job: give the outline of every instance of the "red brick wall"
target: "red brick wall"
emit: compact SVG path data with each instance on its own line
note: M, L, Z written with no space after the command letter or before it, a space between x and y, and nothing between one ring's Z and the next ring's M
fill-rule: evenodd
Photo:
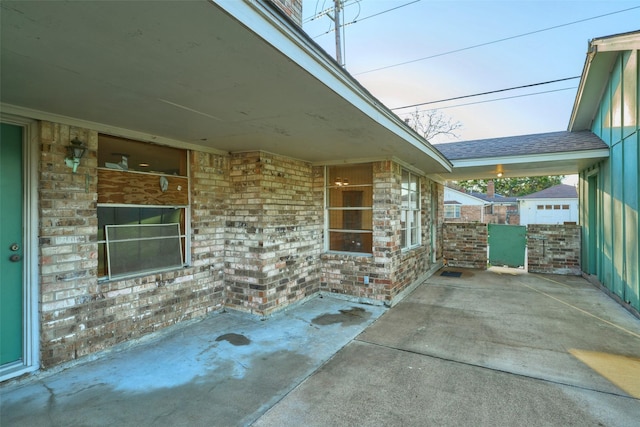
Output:
M335 293L344 294L390 303L395 296L412 284L431 268L431 233L430 220L435 217L440 227L443 221L443 209L431 213L430 197L435 196L442 204L444 195L442 185L434 185L437 194L432 194L432 181L421 177L422 217L422 245L407 251L401 251L400 217L402 167L393 161L374 162L373 169L373 195L374 199L373 218L373 257L336 254L322 254L322 277L321 290ZM367 276L369 283L364 283Z
M313 170L310 164L300 161L262 152L232 154L231 161L231 178L230 209L227 222L225 274L226 284L226 303L229 307L265 315L285 305L303 298L319 289L319 255L322 249L322 205L313 192Z
M534 273L543 273L573 275L581 275L581 225L563 225L529 224L527 228L528 262L528 271Z
M46 122L40 125L41 157L39 167L40 267L41 363L44 368L94 352L190 318L197 317L222 308L223 278L220 274L222 266L223 231L218 215L222 206L218 194L224 194L225 183L223 159L196 152L192 157L192 237L193 267L131 279L99 283L97 279L97 172L96 165L97 135L95 131ZM81 161L76 175L64 165L65 148L75 136L89 145L89 151Z
M482 222L483 218L483 213L484 207L481 205L460 205L460 217L456 218L445 218L445 222Z
M265 315L321 290L389 302L431 268L431 219L437 220L438 242L442 241L443 209L431 212L431 197L437 197L439 207L443 201L443 187L422 177L422 246L403 252L400 247L400 198L401 166L390 161L374 163L374 256L352 256L324 254L324 168L297 160L262 152L242 153L229 156L190 151L191 266L182 269L128 279L97 282L97 162L98 136L96 131L42 121L40 125L41 159L39 165L41 363L46 368L136 338L181 321L202 316L227 307ZM64 164L66 147L75 136L88 143L89 149L75 175ZM438 243L437 256L441 258L442 250Z
M452 267L474 268L483 270L487 268L487 255L488 233L487 225L482 223L444 223L443 242L444 256L448 265Z
M270 0L273 4L281 10L295 22L298 26L302 27L302 0Z

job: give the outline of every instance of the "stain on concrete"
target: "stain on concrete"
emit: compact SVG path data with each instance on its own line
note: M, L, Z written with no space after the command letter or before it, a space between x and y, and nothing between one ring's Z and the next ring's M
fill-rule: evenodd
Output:
M327 313L316 317L312 319L312 323L318 325L328 325L341 323L344 326L364 323L372 314L360 307L353 307L350 309L343 309L339 310L339 313L331 314Z
M226 341L235 346L242 346L249 345L252 341L245 336L240 334L228 333L218 336L215 341L219 342L222 341Z

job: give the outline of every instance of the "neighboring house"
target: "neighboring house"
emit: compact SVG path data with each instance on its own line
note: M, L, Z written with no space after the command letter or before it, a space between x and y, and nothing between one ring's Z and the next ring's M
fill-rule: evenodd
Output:
M576 187L564 184L560 184L538 192L518 198L520 217L520 225L537 224L553 224L578 223L578 196Z
M485 208L489 203L479 198L447 186L444 186L444 220L447 222L484 222Z
M584 272L603 285L624 303L640 312L640 266L638 205L640 197L640 107L640 31L630 33L598 38L591 40L569 125L570 132L591 131L606 143L608 158L580 170L579 190L580 208L580 223L583 231L582 266Z
M301 30L301 0L279 1L286 14L268 1L198 1L180 2L2 2L1 25L1 217L0 380L63 363L180 322L225 309L241 310L264 316L324 291L368 302L391 305L442 265L441 232L444 176L452 169L447 159L375 98Z
M486 202L486 203L483 222L497 224L510 224L514 225L519 223L519 215L517 198L513 197L506 197L499 194L495 193L495 184L493 180L489 180L487 183L487 193L472 192L470 194Z

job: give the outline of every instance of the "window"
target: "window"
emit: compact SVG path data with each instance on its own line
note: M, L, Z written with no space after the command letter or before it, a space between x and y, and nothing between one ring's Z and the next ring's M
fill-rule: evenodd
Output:
M373 173L371 163L345 166L333 166L327 167L326 198L328 230L327 234L328 238L327 246L330 251L335 251L359 253L372 253L372 213L373 191Z
M460 205L454 204L446 204L444 207L444 217L447 218L460 218L461 214L460 207Z
M179 268L188 263L189 242L187 238L189 221L187 162L186 151L103 135L99 135L98 160L98 278L114 279L159 272Z
M401 210L401 248L407 248L420 245L420 193L419 176L403 169L402 173L401 194L402 199Z

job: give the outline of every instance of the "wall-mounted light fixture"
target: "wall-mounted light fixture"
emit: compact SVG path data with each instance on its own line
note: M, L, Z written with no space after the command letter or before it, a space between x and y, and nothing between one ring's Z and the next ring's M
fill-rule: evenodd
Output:
M73 169L73 173L76 173L80 160L83 156L87 150L87 146L76 137L70 142L70 144L67 148L67 156L65 159L65 164L69 167Z
M502 172L498 172L497 175L498 178L500 178L504 175L503 174Z
M501 164L500 163L497 167L496 174L498 178L501 178L503 175L503 168Z

